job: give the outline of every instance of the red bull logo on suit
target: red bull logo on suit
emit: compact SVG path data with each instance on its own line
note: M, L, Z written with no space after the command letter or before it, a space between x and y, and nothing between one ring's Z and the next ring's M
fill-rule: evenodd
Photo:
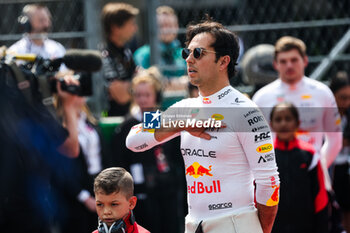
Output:
M188 193L198 194L205 193L217 193L221 192L221 187L220 180L214 180L208 184L204 183L205 182L194 181L192 185L188 185ZM209 176L211 177L214 175L210 172L212 171L212 167L211 165L207 168L201 165L197 162L194 162L194 163L186 168L186 175L193 176L191 177L197 178L205 176Z
M194 185L188 185L188 193L196 194L209 193L220 193L221 191L221 189L220 180L213 180L211 184L210 182L210 185L208 185L202 182L198 182L194 181L193 184Z
M211 171L211 167L213 166L210 166L207 168L204 167L197 162L194 162L194 163L186 168L186 175L189 175L195 177L193 178L197 178L204 175L210 176L214 176L210 173Z
M205 104L211 104L212 102L209 98L205 97L202 99L202 102Z

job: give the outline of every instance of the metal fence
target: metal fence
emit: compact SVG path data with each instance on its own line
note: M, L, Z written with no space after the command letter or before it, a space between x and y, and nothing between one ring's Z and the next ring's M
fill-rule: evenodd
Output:
M17 21L18 16L21 15L23 7L27 4L36 3L40 3L46 5L49 9L52 15L52 28L49 37L60 42L67 48L84 48L88 47L92 48L96 48L101 34L95 31L99 31L99 27L95 25L100 23L97 19L99 14L99 1L93 0L41 0L37 1L21 0L0 0L0 13L1 17L0 26L0 45L4 45L8 47L22 37L23 32L21 30L20 25Z
M344 0L333 1L329 0L284 0L286 1L274 0L215 1L215 8L210 1L180 0L163 0L160 4L168 4L173 6L177 10L181 27L184 29L188 22L200 20L206 12L215 19L227 26L231 30L237 32L244 42L244 48L246 52L250 47L263 43L274 44L278 38L285 35L289 35L297 37L303 40L307 46L307 51L310 63L306 70L306 74L318 79L327 79L335 74L336 71L343 70L350 72L350 51L349 47L350 37L350 0ZM319 68L316 73L316 68Z
M350 51L349 47L350 35L350 0L287 0L283 1L277 0L215 0L130 0L123 2L128 2L140 8L140 16L138 20L140 24L140 31L137 38L139 45L156 41L156 28L149 23L157 5L168 5L173 7L178 14L180 27L179 39L183 43L185 29L189 22L196 22L203 18L206 13L232 30L238 33L243 40L245 52L251 47L263 43L274 44L279 37L286 35L297 36L307 44L310 63L305 74L322 79L327 79L339 70L350 71ZM44 1L6 0L0 0L0 45L8 46L20 38L22 34L17 23L17 18L20 14L23 7L26 3L41 2L49 7L52 14L53 27L50 37L61 42L66 48L95 48L101 40L100 21L99 17L101 8L108 0L48 0Z

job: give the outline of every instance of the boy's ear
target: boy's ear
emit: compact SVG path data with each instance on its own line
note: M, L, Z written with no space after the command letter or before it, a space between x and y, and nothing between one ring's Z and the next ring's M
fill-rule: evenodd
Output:
M137 201L137 197L136 196L132 196L131 198L130 196L129 203L129 209L132 210L135 208Z

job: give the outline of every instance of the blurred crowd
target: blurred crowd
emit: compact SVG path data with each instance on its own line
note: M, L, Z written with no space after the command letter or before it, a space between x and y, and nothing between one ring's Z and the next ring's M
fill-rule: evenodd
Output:
M125 139L132 126L143 121L143 112L164 109L185 97L195 98L199 96L198 89L188 81L186 62L182 55L183 46L177 38L179 26L176 12L170 6L159 6L156 12L160 57L159 64L151 64L151 50L148 44L141 46L133 53L128 46L137 31L136 19L139 13L138 9L127 3L107 3L100 12L105 42L99 45L102 59L102 68L96 74L100 81L93 89L99 91L88 97L70 93L62 89L62 82L55 83L56 89L52 99L52 109L42 104L40 90L35 90L35 98L31 102L24 98L25 94L13 80L5 77L14 75L8 72L1 72L0 87L0 128L3 132L0 136L1 153L0 162L0 178L4 183L0 191L0 226L2 232L93 232L98 224L93 188L93 180L103 169L116 166L125 168L133 176L138 204L134 211L138 223L154 233L184 231L184 220L187 213L185 170L180 149L180 139L172 140L148 151L136 154L125 147ZM245 52L241 47L243 80L255 87L253 93L247 93L266 114L276 135L276 158L281 176L281 201L274 232L350 232L350 111L350 78L347 71L340 71L330 79L329 87L314 80L310 84L303 72L308 63L305 45L299 39L292 37L283 37L274 45L260 45ZM51 27L51 13L45 5L30 4L25 6L19 20L25 32L23 38L7 49L10 54L35 54L47 59L54 59L64 56L66 49L58 42L46 37ZM80 85L72 71L62 64L55 78L62 78L66 85ZM314 107L323 111L311 118L300 111ZM304 187L299 193L291 188L292 192L282 190L285 183L287 187L297 186ZM294 146L296 138L311 144L310 147ZM289 120L290 126L279 126L278 117ZM331 120L336 119L334 130L329 128L328 114ZM112 130L108 131L105 118L112 119ZM288 108L287 113L274 109L276 105ZM293 136L285 136L282 131L293 131ZM285 155L286 151L296 148L298 152ZM309 228L308 223L317 225L319 229ZM299 198L309 196L309 202ZM293 227L299 223L304 229ZM286 156L291 156L291 163L286 160ZM300 205L308 206L307 212ZM314 129L320 125L319 131Z

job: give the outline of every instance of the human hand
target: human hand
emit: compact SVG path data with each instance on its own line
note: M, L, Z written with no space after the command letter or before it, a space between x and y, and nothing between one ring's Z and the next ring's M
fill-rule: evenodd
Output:
M64 90L62 90L62 85L63 83L68 86L79 86L80 82L76 79L74 77L72 74L67 74L59 78L60 79L56 83L57 92L58 96L62 102L64 108L74 108L78 107L79 108L81 102L83 102L84 98L75 94L73 94Z
M182 121L181 123L180 120L172 124L167 127L162 126L161 128L155 130L154 133L154 137L156 141L160 142L173 135L184 130L191 134L193 136L209 140L211 139L211 135L205 131L210 128L204 126L202 122L202 124L195 124L197 123L186 125L186 123ZM222 128L226 128L226 124L222 122L221 123L220 127L213 127L216 129ZM204 122L204 120L196 120L199 121Z
M184 129L188 132L193 136L201 138L208 140L212 139L211 138L210 133L209 135L206 131L205 133L206 128L202 127L203 128L192 127L190 128Z
M211 135L205 131L209 128L205 127L204 128L203 124L199 124L202 125L202 127L198 127L197 124L194 124L194 126L190 126L185 128L185 130L191 134L192 136L199 137L204 139L209 140L211 139ZM218 129L221 128L226 128L226 123L225 125L222 121L221 123L221 127L218 127ZM205 121L203 120L197 120L203 122Z

